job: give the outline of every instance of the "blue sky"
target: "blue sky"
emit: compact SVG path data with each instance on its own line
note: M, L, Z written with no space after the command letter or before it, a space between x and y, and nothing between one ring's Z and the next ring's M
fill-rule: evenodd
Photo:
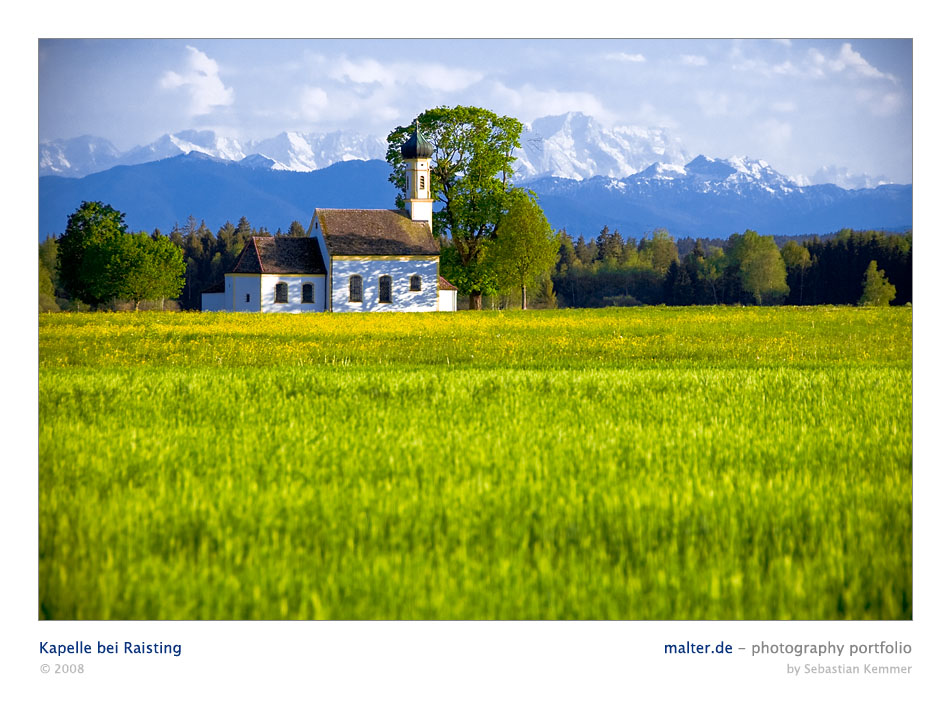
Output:
M269 137L286 130L318 132L346 129L382 135L431 105L476 104L529 122L541 116L579 110L605 124L666 128L691 153L719 157L742 155L764 159L782 173L815 181L818 170L834 167L902 183L912 182L912 41L843 38L792 40L609 40L605 39L315 40L39 40L39 139L45 140L90 134L110 139L120 150L150 142L164 133L202 127L242 139Z

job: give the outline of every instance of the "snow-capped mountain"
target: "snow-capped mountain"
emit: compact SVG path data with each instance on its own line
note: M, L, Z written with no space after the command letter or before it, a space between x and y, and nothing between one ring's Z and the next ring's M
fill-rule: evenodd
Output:
M39 144L39 175L56 175L77 177L107 169L117 164L121 154L109 140L87 135L65 140L59 139Z
M643 180L689 182L696 188L708 182L723 190L753 184L780 192L808 185L808 180L784 177L762 161L737 156L727 159L692 158L679 140L662 129L631 126L605 127L585 114L575 112L541 118L523 127L520 149L516 149L515 179L521 183L549 178L577 181L595 178L613 179L612 189L628 189ZM343 161L384 159L387 145L384 138L349 132L315 133L285 132L267 139L242 142L232 138L221 137L209 130L188 130L164 135L148 145L121 152L105 139L86 137L40 143L39 148L39 175L78 177L103 171L117 165L135 165L189 153L198 153L251 167L278 171L311 172ZM884 180L853 174L844 168L832 166L817 171L812 183L833 183L845 189L871 188L883 184Z
M124 165L134 165L194 152L230 161L241 160L247 155L237 140L218 136L211 130L187 130L174 134L166 134L150 144L142 147L137 147L121 155L117 163Z
M304 134L297 132L284 132L270 139L248 143L247 152L259 154L273 160L275 170L310 171L324 168L334 163L343 161L381 159L385 157L387 145L385 139L348 132L339 131L326 134Z
M516 150L516 179L524 181L546 176L579 180L598 175L622 178L642 170L652 163L657 162L682 167L690 157L678 139L671 136L663 129L631 126L604 127L591 117L575 112L562 115L539 118L524 127L521 139L522 148Z
M735 156L725 159L713 159L700 155L681 168L667 164L654 163L646 169L630 177L628 181L644 181L653 180L666 181L681 180L690 182L692 188L701 192L729 189L734 190L752 186L768 192L791 192L802 187L800 183L776 171L765 161Z
M665 227L675 236L725 236L751 228L763 234L822 234L848 227L855 229L902 229L912 224L912 185L885 185L870 189L846 190L833 185L801 186L756 159L711 159L701 156L682 166L657 162L626 178L595 176L581 181L548 176L523 183L534 192L551 225L572 235L596 236L604 225L620 231L624 237L639 237L657 227ZM127 214L127 225L136 230L169 230L174 222L185 222L191 214L213 229L245 215L256 227L287 228L292 220L306 222L315 207L393 207L396 191L387 179L391 166L382 160L352 160L314 171L302 172L274 168L276 161L256 153L234 162L196 152L136 166L121 166L80 178L44 177L39 178L39 235L61 233L69 216L84 200L101 200Z
M120 152L107 140L89 136L46 142L39 144L39 176L53 175L79 177L102 171L117 165L136 165L190 153L199 153L227 161L242 162L257 168L305 172L321 169L339 161L384 159L387 142L382 138L341 131L324 134L305 134L297 132L284 132L270 139L242 142L232 138L218 136L211 130L187 130L164 135L147 145Z
M658 162L626 178L594 177L580 181L550 177L537 179L525 185L535 192L551 224L586 234L596 232L604 225L621 228L622 232L639 234L664 226L675 236L723 236L750 228L768 234L826 233L842 228L901 228L911 225L911 186L885 185L872 189L846 190L832 184L802 185L772 168L765 161L741 157L713 159L700 155L682 167Z

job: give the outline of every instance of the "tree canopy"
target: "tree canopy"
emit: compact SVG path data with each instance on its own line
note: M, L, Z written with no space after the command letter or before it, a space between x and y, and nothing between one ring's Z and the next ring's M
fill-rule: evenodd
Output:
M469 294L472 307L481 307L481 296L491 285L491 273L479 270L485 267L485 245L496 233L512 189L509 183L513 174L514 150L520 146L521 123L517 119L498 115L484 108L459 106L451 108L443 106L427 110L416 117L415 124L396 127L388 136L387 160L393 167L390 180L398 190L396 206L403 209L406 183L405 167L400 148L418 126L420 133L433 147L431 174L431 192L436 203L433 214L433 236L447 238L456 255L450 259L467 272L456 284Z
M108 257L104 255L102 249L127 232L123 214L100 201L90 202L82 202L79 208L69 216L64 234L58 239L57 258L57 269L60 282L69 297L78 299L88 304L99 304L110 298L106 285L110 273L104 268L108 263Z
M519 190L512 193L509 207L500 220L496 239L490 245L490 257L502 288L516 286L521 287L522 309L527 309L527 286L529 282L551 270L557 259L560 244L541 208L529 193Z
M112 299L132 300L137 310L141 300L174 298L179 295L184 284L185 264L180 246L158 233L153 238L144 233L131 233L127 231L123 215L110 206L99 202L92 203L84 202L69 218L66 231L59 241L57 249L57 266L60 281L68 294L88 304L99 304Z
M751 230L746 230L743 235L735 234L730 237L730 245L727 254L738 271L743 290L752 296L757 305L782 303L790 291L786 282L786 268L779 250L772 237L762 236Z

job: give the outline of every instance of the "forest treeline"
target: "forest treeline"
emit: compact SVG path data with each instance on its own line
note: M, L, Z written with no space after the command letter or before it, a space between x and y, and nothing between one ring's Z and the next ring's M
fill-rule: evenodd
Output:
M868 269L872 261L896 291L892 304L901 305L912 301L912 234L869 230L860 231L845 229L824 236L770 237L748 230L725 239L703 238L674 239L662 228L640 238L627 238L605 227L595 239L573 238L565 231L558 232L560 244L557 261L552 271L535 282L534 306L591 307L642 305L782 304L803 305L858 303L862 297ZM235 223L227 222L214 232L204 223L190 217L183 227L176 224L166 235L182 251L185 267L185 284L176 303L185 310L201 309L201 292L220 283L251 236L307 236L301 222L293 221L286 232L253 228L244 216ZM40 310L87 309L83 304L68 298L58 279L56 238L48 238L40 243ZM166 236L156 228L151 237Z
M794 305L855 304L861 299L869 266L873 260L897 291L892 304L904 304L912 301L912 232L899 234L882 231L845 229L833 234L775 238L748 231L731 235L728 239L694 238L673 239L663 228L639 239L624 239L619 232L605 227L597 237L587 241L581 235L575 240L562 230L558 261L551 279L560 304L573 307L597 307L620 305L790 304Z

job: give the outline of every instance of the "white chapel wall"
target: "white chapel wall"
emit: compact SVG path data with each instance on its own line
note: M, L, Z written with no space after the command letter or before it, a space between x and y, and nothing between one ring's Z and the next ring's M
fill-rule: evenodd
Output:
M261 312L322 312L326 310L326 291L325 282L326 276L318 275L300 276L281 274L265 274L260 276ZM287 287L287 303L276 303L276 287L278 283L285 283ZM308 283L313 285L314 303L303 303L303 286Z
M230 274L225 276L225 304L228 310L250 312L258 312L261 308L261 293L260 276L256 274Z
M225 293L201 293L201 310L210 312L227 310Z
M417 258L407 257L380 258L362 257L335 257L332 262L332 311L337 312L359 312L388 311L411 312L434 311L438 310L438 257ZM351 275L361 275L363 282L363 302L349 302L350 280ZM392 303L379 303L379 277L389 275L392 279ZM410 278L413 274L421 277L421 291L410 291Z

